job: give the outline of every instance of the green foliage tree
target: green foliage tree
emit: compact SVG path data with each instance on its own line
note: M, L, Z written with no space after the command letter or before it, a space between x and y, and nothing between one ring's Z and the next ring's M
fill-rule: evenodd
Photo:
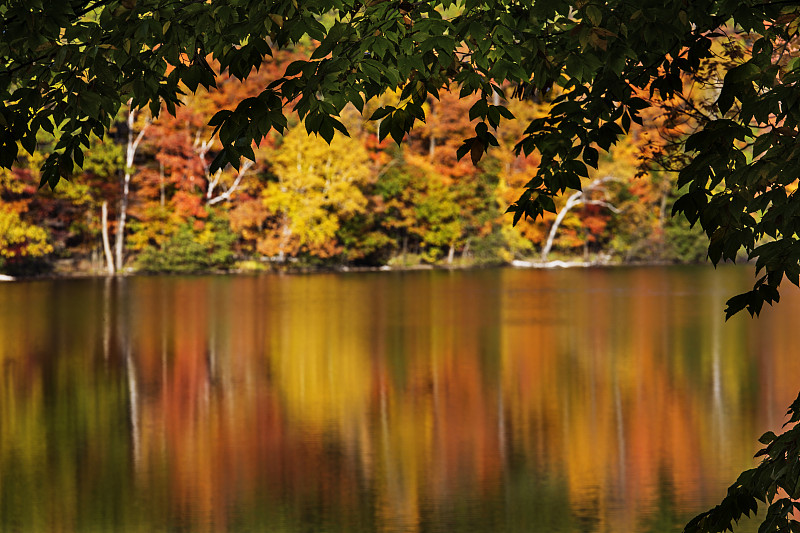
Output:
M181 225L167 238L160 243L147 245L137 259L138 266L143 272L158 273L194 273L228 269L232 267L235 259L233 247L236 237L229 229L226 221L211 217L206 222L190 221Z
M460 219L461 208L458 204L454 189L446 187L442 176L435 172L429 163L418 158L403 158L398 160L394 166L382 174L376 185L376 190L382 199L384 212L382 218L387 233L393 235L400 252L399 264L409 264L421 260L433 263L449 252L462 240L463 225ZM413 257L408 256L409 251L413 251Z
M796 55L800 8L795 2L745 0L543 1L436 0L429 2L333 0L303 1L195 0L7 0L0 3L2 64L0 68L0 165L10 169L18 155L18 144L32 154L39 130L57 133L58 141L42 168L42 182L54 186L81 164L92 133L102 137L124 101L158 114L162 104L173 113L182 91L215 86L213 63L233 77L246 78L273 50L303 42L318 42L309 59L295 61L259 94L242 100L234 109L217 112L210 122L222 146L209 171L254 157L253 148L272 130L284 131L290 105L304 121L306 129L330 141L336 130L347 133L339 117L348 104L362 111L366 102L391 90L399 94L397 102L380 107L370 118L380 121L379 135L401 142L417 121L425 121L425 102L453 83L463 98L475 98L468 115L476 124L457 152L477 163L490 147L498 144L494 129L514 115L497 95L554 99L548 114L531 120L516 148L519 154L538 154L540 163L521 197L509 208L515 221L555 211L554 197L580 188L591 167L598 167L599 151L610 149L652 106L670 107L686 93L685 82L709 85L710 103L692 115L692 129L679 138L683 161L677 185L686 191L676 202L673 210L700 224L710 240L708 255L715 264L743 252L755 261L759 276L751 291L728 300L727 316L745 309L752 314L779 298L778 287L784 278L800 285L800 221L796 191L786 188L799 179L798 150L800 58ZM753 46L714 64L714 43L739 34ZM766 517L788 516L782 499L771 505ZM716 530L702 520L692 523L702 530ZM797 465L797 449L790 449L792 462ZM769 453L766 464L778 464Z

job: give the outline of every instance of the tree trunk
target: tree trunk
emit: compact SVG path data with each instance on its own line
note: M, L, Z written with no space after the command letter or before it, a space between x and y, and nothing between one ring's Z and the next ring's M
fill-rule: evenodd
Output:
M125 228L129 201L130 183L133 167L135 155L139 145L149 124L149 120L134 138L134 128L135 124L136 110L131 108L132 100L128 100L129 109L127 118L128 134L126 152L126 165L124 174L121 180L121 194L116 235L115 248L116 258L116 271L121 272L123 267L124 257L124 246Z
M449 250L447 260L447 264L450 265L453 263L455 251L455 247L452 243L449 248Z
M542 251L541 260L545 263L548 255L551 250L556 233L565 216L573 207L583 204L601 205L618 214L621 211L606 201L598 200L584 200L584 194L596 189L604 183L608 181L619 181L619 179L611 176L607 176L591 183L582 191L577 191L569 197L564 207L558 214L550 230L545 246Z
M543 262L547 260L547 257L552 247L555 236L559 227L567 213L575 206L582 203L581 198L583 195L583 191L577 191L569 197L565 206L558 214L550 230L545 246L542 251L541 255L541 259Z
M115 272L114 261L110 244L108 228L108 201L103 201L101 209L102 239L108 274L113 276Z
M121 194L115 241L115 251L116 269L118 272L122 271L123 263L124 233L126 223L128 202L130 177L130 172L126 171L121 181Z
M221 173L221 169L217 174L210 182L209 189L207 196L207 205L213 205L222 201L229 201L232 194L237 190L241 183L243 178L250 168L254 167L254 162L246 159L241 165L236 178L231 186L223 192L214 197L213 192L213 187L218 183Z

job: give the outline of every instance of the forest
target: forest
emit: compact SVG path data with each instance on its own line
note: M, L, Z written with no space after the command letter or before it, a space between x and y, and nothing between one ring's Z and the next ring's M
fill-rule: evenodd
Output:
M94 137L70 180L62 180L56 189L40 188L42 164L53 150L55 137L39 131L34 155L21 155L14 168L0 170L0 272L17 275L56 273L190 272L372 267L410 268L425 265L458 267L508 264L515 260L539 262L558 259L597 263L660 262L695 262L705 260L707 242L699 227L691 228L684 218L670 216L678 195L677 175L653 163L653 155L685 132L665 110L643 112L644 118L607 153L601 153L580 191L558 195L552 212L514 224L506 210L520 195L539 165L539 154L526 155L515 148L528 121L548 115L558 89L521 97L510 83L492 95L495 105L503 104L518 120L505 122L494 130L497 143L482 157L458 157L458 148L479 123L480 98L461 96L456 87L425 99L426 122L417 125L400 144L379 135L381 120L363 119L401 98L400 91L390 91L366 104L363 114L350 105L340 116L350 135L336 135L330 143L308 130L296 114L289 115L286 133L266 136L254 150L255 160L213 171L211 163L221 147L209 118L258 93L295 61L307 59L315 47L309 41L277 52L243 81L226 74L216 76L216 90L184 95L174 114L124 106L104 138Z

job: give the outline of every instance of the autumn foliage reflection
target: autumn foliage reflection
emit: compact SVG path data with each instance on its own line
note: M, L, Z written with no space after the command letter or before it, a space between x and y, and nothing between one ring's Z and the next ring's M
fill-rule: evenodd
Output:
M781 333L786 312L751 323L742 318L723 324L720 304L745 273L646 269L627 271L536 272L502 271L232 278L159 278L4 286L0 332L0 529L34 531L113 529L124 532L163 527L196 531L234 531L268 527L270 531L408 531L669 530L718 497L736 471L749 464L754 434L779 426L784 406L795 393L798 364ZM46 309L54 315L52 325L24 319ZM710 276L726 279L721 291L714 291Z

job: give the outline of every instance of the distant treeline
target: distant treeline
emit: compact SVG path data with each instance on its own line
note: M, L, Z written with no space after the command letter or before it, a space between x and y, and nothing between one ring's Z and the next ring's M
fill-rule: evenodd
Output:
M469 157L458 160L455 153L475 127L469 116L474 102L447 91L426 103L428 120L410 134L402 146L378 137L380 121L365 121L355 109L341 117L352 136L337 135L330 144L306 133L304 125L295 119L284 136L274 136L255 149L256 160L212 174L209 169L219 145L207 123L216 112L258 92L304 52L300 50L279 54L245 82L221 77L218 91L187 96L174 117L164 110L156 119L145 110L124 109L111 133L105 139L96 139L70 181L64 181L53 191L38 188L40 165L55 143L53 137L39 139L39 153L0 175L0 271L22 274L48 270L57 259L70 259L76 268L101 272L137 270L151 272L273 268L277 266L319 267L442 264L465 266L508 263L514 259L582 258L605 261L698 261L706 257L705 241L700 231L669 215L677 192L673 175L648 168L641 157L665 132L655 116L600 160L583 184L584 192L557 199L555 212L535 221L523 220L513 227L505 209L516 200L538 164L537 156L516 156L514 147L529 120L548 111L548 99L511 99L511 92L495 95L521 120L508 122L496 135L499 142L475 167ZM398 95L390 93L368 104L363 115L369 117L374 109L397 100Z

